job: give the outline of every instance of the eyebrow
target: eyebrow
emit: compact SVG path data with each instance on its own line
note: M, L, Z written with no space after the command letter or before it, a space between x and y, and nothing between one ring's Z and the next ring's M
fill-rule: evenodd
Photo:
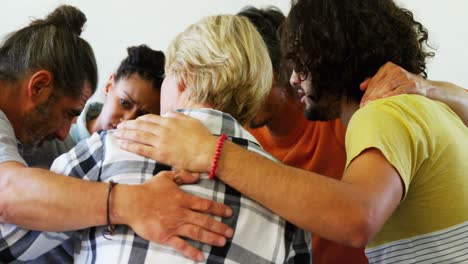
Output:
M137 104L135 100L125 91L123 91L131 102L134 104Z

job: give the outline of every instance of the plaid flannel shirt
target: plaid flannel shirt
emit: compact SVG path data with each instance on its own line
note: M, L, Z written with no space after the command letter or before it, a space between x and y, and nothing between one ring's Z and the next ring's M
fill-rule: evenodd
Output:
M311 256L309 236L302 230L289 223L277 215L218 180L209 180L207 174L202 174L199 184L180 186L185 192L226 204L233 209L233 216L227 219L216 218L234 228L234 234L224 247L213 247L193 241L189 241L204 253L206 263L310 263ZM111 131L103 131L78 144L74 149L58 158L52 166L52 170L59 173L92 181L115 182L127 184L141 184L162 170L170 170L170 167L143 157L119 149ZM143 240L127 226L118 225L115 233L109 240L104 237L106 227L94 227L74 232L75 246L74 258L76 263L194 263L171 248ZM2 227L0 255L7 251L9 256L21 260L31 259L53 248L70 237L70 233L33 232L24 230L11 226L15 230L16 238L6 236ZM180 111L185 114L198 119L215 135L226 134L231 141L259 154L274 159L264 152L253 136L249 133L230 115L211 109L192 109Z

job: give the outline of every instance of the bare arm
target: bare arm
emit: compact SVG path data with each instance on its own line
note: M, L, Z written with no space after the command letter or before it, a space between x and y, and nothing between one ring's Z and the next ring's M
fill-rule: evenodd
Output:
M414 74L407 71L398 65L389 62L382 66L379 70L373 77L363 82L360 86L361 90L366 91L361 102L361 107L370 101L390 96L402 94L418 94L434 100L442 102L448 105L462 120L468 127L468 90L448 82L426 80L419 75Z
M462 120L467 127L468 125L468 90L451 83L439 81L429 81L430 85L427 89L426 94L428 98L442 102L448 105Z
M342 182L313 173L273 162L252 152L246 150L227 141L222 150L217 171L217 175L221 180L270 209L301 228L323 237L356 247L363 247L375 234L398 205L403 191L399 176L393 168L377 150L366 151L353 161L346 173ZM182 168L194 171L209 171L218 139L212 136L203 126L196 121L178 114L174 114L176 118L167 119L155 116L147 116L135 121L125 122L119 127L123 128L117 135L122 139L132 140L122 142L122 147L130 151ZM379 177L368 177L369 171L376 171ZM171 140L180 144L162 144Z
M0 181L1 221L18 225L34 230L55 231L73 230L98 225L106 225L106 208L104 202L106 198L107 188L105 183L93 183L69 177L64 177L43 169L28 168L18 162L6 162L0 165Z
M222 152L217 176L225 182L293 223L312 233L322 237L355 247L364 247L367 243L377 232L386 220L396 208L401 198L403 189L397 173L393 168L377 150L368 151L355 159L346 172L341 182L315 173L271 162L253 153L247 153L233 144L228 144ZM255 169L247 166L238 166L238 164L255 164ZM378 172L378 176L370 177L369 172Z
M28 168L18 162L5 162L0 165L0 221L15 224L30 229L52 231L70 230L106 224L106 201L108 184L91 182L55 174L47 170ZM117 224L125 224L130 226L142 237L155 242L171 246L190 258L199 260L202 254L193 247L189 247L179 236L190 238L214 245L223 245L226 241L224 237L229 236L230 228L199 212L204 212L226 217L227 208L223 205L189 195L180 190L172 179L175 173L167 172L141 185L118 185L112 193L111 200L111 222Z

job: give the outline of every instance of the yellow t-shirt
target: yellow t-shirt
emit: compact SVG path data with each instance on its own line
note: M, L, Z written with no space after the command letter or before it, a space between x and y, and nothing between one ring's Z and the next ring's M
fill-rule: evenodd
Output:
M371 263L376 263L389 261L422 263L426 262L437 263L444 260L468 260L468 164L467 160L468 148L468 129L459 118L444 104L416 95L403 95L375 101L357 111L350 121L346 136L347 165L365 149L378 148L398 172L404 184L404 197L397 209L386 222L380 231L368 245L366 253ZM373 177L378 177L378 174L369 174Z

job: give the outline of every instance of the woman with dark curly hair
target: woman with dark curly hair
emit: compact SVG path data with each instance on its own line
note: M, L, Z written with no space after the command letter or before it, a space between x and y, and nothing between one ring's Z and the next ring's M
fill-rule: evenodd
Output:
M293 60L295 71L291 77L293 85L298 85L310 120L325 120L340 117L348 126L346 136L347 162L342 181L331 179L318 174L274 163L226 141L219 151L218 138L214 137L196 121L177 114L172 114L173 118L147 117L153 123L140 120L121 123L120 137L134 141L122 143L124 148L174 166L192 171L209 171L213 166L219 179L297 225L324 238L355 247L366 247L366 253L370 263L421 263L462 262L467 260L468 254L468 169L465 153L468 148L468 129L457 115L445 105L418 95L401 95L373 101L359 110L359 104L363 94L359 86L364 79L377 73L380 66L390 61L401 66L412 73L425 75L425 59L433 54L425 50L427 32L422 25L414 20L410 11L399 8L392 0L367 0L353 1L331 0L301 0L294 1L286 23L286 50L289 58ZM139 128L145 132L127 131ZM134 145L135 140L145 145ZM160 144L170 141L178 144Z
M114 129L122 121L136 118L141 115L149 113L160 114L160 100L161 86L164 76L164 69L165 57L163 52L154 50L145 45L140 45L127 48L128 56L122 61L116 73L110 76L104 90L106 97L104 103L99 102L88 104L78 118L77 123L73 125L70 131L70 135L75 143L89 137L93 133L102 130Z

